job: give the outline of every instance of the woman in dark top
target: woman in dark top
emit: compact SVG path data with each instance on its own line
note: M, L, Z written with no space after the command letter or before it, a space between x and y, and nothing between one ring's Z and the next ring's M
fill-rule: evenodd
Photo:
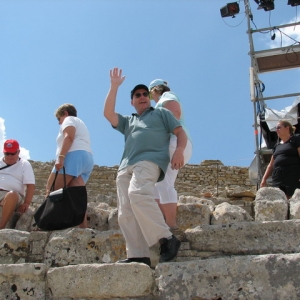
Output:
M277 135L279 140L273 149L273 154L261 182L260 187L268 186L266 182L268 177L272 174L272 186L280 188L286 195L289 199L294 193L295 189L300 189L300 135L294 135L295 128L289 122L284 120L280 120L276 128Z

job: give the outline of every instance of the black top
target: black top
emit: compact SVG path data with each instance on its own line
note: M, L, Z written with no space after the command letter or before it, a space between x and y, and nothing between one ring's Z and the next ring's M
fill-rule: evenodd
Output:
M290 165L300 165L300 158L297 150L300 146L300 135L294 135L296 136L291 136L291 138L286 142L282 144L278 143L274 146L273 150L274 164L274 168Z

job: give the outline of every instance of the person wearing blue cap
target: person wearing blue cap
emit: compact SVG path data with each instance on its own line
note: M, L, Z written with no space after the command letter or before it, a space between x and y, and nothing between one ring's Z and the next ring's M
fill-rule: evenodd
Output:
M188 162L192 154L192 142L190 134L186 126L182 107L179 98L175 93L171 91L166 81L161 79L154 79L149 85L150 96L156 103L155 108L163 107L172 112L174 116L178 119L188 138L187 144L184 151L184 163L181 168ZM163 181L156 183L155 188L156 199L165 218L166 222L172 231L176 232L177 226L176 213L177 215L177 201L178 197L174 185L178 173L178 169L174 169L170 162ZM170 139L169 152L171 158L175 150L177 142L176 136L172 134Z
M137 111L128 117L115 112L116 97L119 87L125 79L120 69L115 68L109 72L111 84L105 101L104 110L104 115L114 128L125 136L125 145L116 180L118 199L118 222L126 241L127 259L121 260L117 263L126 263L137 262L151 265L149 247L160 242L160 257L159 262L167 262L175 258L180 247L181 242L172 234L154 197L154 187L156 182L163 179L170 159L168 150L170 137L170 133L176 134L177 140L176 149L171 159L173 169L179 169L184 161L183 153L187 141L187 137L179 121L168 110L161 108L154 109L151 105L148 87L142 84L136 85L131 92L131 104Z

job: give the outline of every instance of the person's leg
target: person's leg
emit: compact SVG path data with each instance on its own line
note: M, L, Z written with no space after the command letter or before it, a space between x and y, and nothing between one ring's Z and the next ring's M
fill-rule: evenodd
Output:
M75 186L85 186L85 183L82 177L80 176L76 178L73 178L68 185L68 187ZM82 223L77 227L81 228L88 228L87 216L86 212L84 218L84 219Z
M172 234L169 229L157 204L154 199L154 185L158 178L161 171L157 165L148 161L142 161L134 165L132 177L128 191L128 196L130 200L132 210L144 237L149 247L157 243L162 238L168 238L172 236Z
M116 179L118 199L118 220L120 228L124 236L126 242L126 246L127 258L135 258L150 257L149 247L142 233L139 225L132 210L130 200L128 197L128 191L130 183L132 176L132 165L124 170L119 171Z
M175 189L174 184L177 177L178 171L171 168L171 163L169 163L167 170L165 174L165 178L161 181L155 184L155 199L159 206L159 207L163 214L165 220L167 224L170 228L176 228L177 226L176 220L177 206L177 192ZM170 160L171 159L175 151L177 144L177 140L176 136L172 136L170 140L169 149Z
M64 187L64 175L62 174L58 174L55 182L54 189L55 190L57 190ZM69 185L74 178L72 175L67 175L67 174L65 175L66 181L66 186L70 186Z
M154 198L154 185L161 171L157 165L148 161L141 161L134 166L132 180L131 178L128 194L131 204L132 210L144 237L149 247L150 247L158 242L160 243L160 256L159 263L167 262L175 258L179 250L181 243L171 232L165 222L162 214Z
M92 172L94 164L93 155L89 152L81 150L78 150L67 153L65 160L66 185L69 187L76 186L85 186ZM55 185L55 189L58 189L64 186L64 179L63 170L60 170ZM87 215L85 212L84 220L79 226L79 228L88 228Z
M161 209L165 219L166 223L170 228L171 229L175 229L178 227L177 224L177 203L166 203L164 204L160 204L160 209Z
M167 224L170 228L176 228L177 226L176 216L177 212L177 192L175 189L174 185L178 172L178 170L172 170L171 168L171 164L169 164L168 167L164 180L155 184L155 188L156 188L159 194L160 209L161 209Z
M15 210L19 200L20 195L16 192L11 191L7 192L0 204L2 207L2 216L0 222L0 229L4 229L8 221L9 221Z
M174 186L178 174L178 170L172 170L170 162L169 164L165 176L164 180L155 184L155 187L157 191L155 195L159 194L159 200L156 196L156 201L157 201L166 221L167 225L172 229L177 229L177 203L178 199L177 192ZM184 151L184 163L186 164L190 158L192 153L192 144L188 139L187 145ZM170 141L169 149L170 159L174 153L177 146L177 137L172 137Z

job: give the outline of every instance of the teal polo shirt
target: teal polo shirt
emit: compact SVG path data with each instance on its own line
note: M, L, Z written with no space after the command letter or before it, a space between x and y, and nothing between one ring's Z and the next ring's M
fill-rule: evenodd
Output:
M170 135L174 130L176 128L181 126L180 122L176 119L170 111L164 108L157 108L149 107L142 115L134 114L130 116L125 116L118 114L118 125L114 128L125 135L125 146L119 168L121 170L140 161L146 160L154 163L158 165L162 171L158 180L159 181L163 180L167 167L170 161L169 152L169 145Z

